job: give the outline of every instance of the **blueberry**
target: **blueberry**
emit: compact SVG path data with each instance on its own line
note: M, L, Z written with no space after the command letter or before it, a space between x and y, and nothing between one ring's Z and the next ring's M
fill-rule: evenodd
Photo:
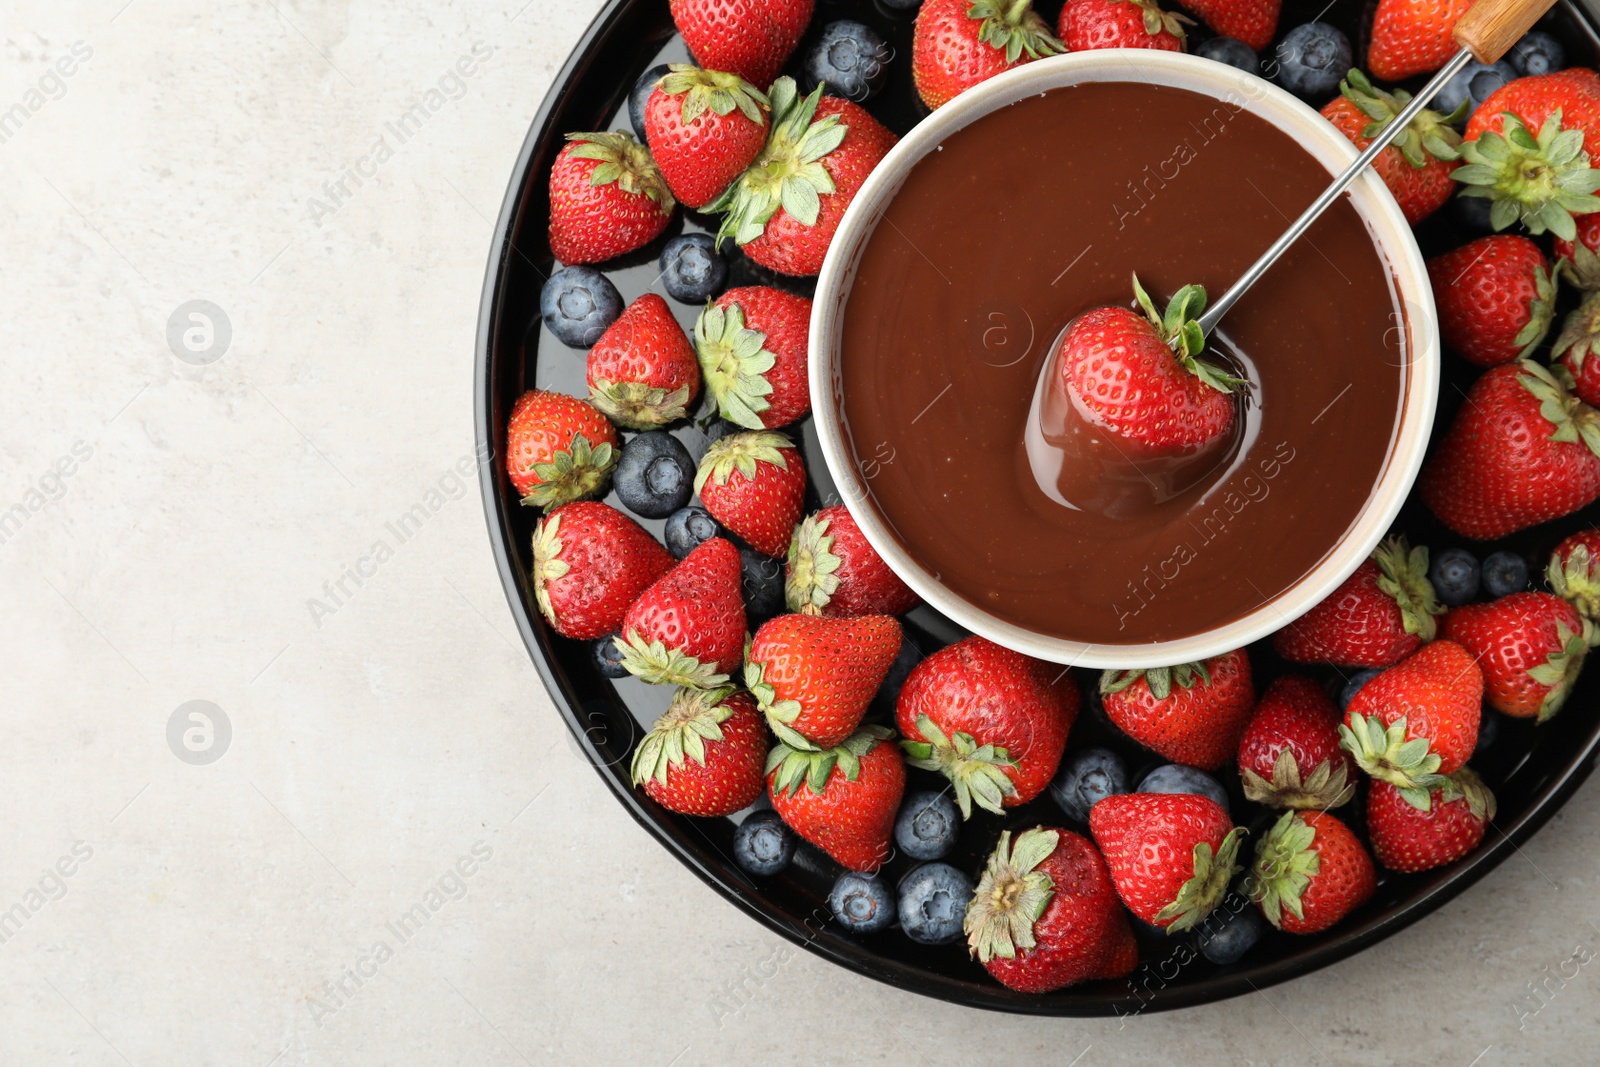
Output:
M1216 802L1226 812L1229 806L1227 794L1218 781L1210 775L1195 768L1177 764L1167 764L1155 768L1140 781L1136 791L1142 793L1185 794L1204 796Z
M1471 232L1487 234L1495 231L1491 218L1492 198L1457 195L1450 200L1451 212L1456 222Z
M677 301L692 304L702 304L722 291L726 284L729 270L726 259L716 250L714 238L708 234L695 232L671 238L664 247L658 263L664 288Z
M1478 561L1474 554L1462 548L1449 548L1437 553L1433 557L1429 572L1429 579L1440 602L1451 607L1464 605L1476 599L1479 591L1480 570Z
M1383 671L1379 668L1369 668L1358 672L1348 678L1339 695L1339 705L1342 710L1346 709L1357 693L1366 683Z
M645 108L649 98L659 80L671 71L665 63L653 67L643 73L633 86L629 96L628 107L630 123L638 140L642 143L646 142L645 125Z
M667 520L662 535L668 551L677 559L683 559L701 544L721 533L721 528L703 507L696 505L689 505L675 511Z
M836 881L829 895L828 902L835 919L848 930L855 933L874 933L886 928L895 920L895 908L890 889L879 877L847 870Z
M920 7L922 0L880 0L883 6L891 10L898 11L913 11Z
M1560 41L1549 33L1535 30L1528 33L1512 48L1507 58L1518 73L1525 76L1548 74L1561 70L1566 64L1565 50Z
M910 872L901 882L899 888L898 910L901 927L907 936L920 943L937 945L953 942L961 936L966 909L974 891L973 883L965 874L948 864L935 862L921 865Z
M867 26L855 21L839 20L824 26L816 42L806 54L803 63L805 88L809 91L819 83L826 83L826 92L860 103L875 94L882 86L892 54L884 40Z
M1129 792L1129 772L1123 759L1110 749L1095 747L1080 751L1064 761L1049 787L1052 796L1067 815L1081 823L1086 823L1093 804L1108 796Z
M1194 54L1251 73L1259 73L1259 59L1255 51L1242 41L1229 37L1214 37L1203 42L1195 48Z
M625 444L614 471L614 487L621 503L640 517L663 518L683 507L692 495L695 466L684 445L666 431L655 430L637 434Z
M1525 558L1514 553L1498 550L1486 557L1482 562L1481 575L1483 589L1490 597L1497 598L1524 591L1528 583L1529 568Z
M1436 95L1430 107L1442 114L1452 114L1464 101L1468 103L1467 115L1473 112L1492 93L1518 76L1515 69L1504 59L1489 66L1473 60L1446 83Z
M1489 756L1497 738L1501 722L1501 715L1485 706L1481 714L1478 735L1470 762L1477 762Z
M785 611L785 560L762 554L744 543L738 542L742 567L742 589L747 617L751 619L767 619Z
M621 664L621 652L614 640L614 635L608 635L595 641L592 649L594 664L604 677L616 679L627 677L629 673Z
M1276 56L1279 66L1277 80L1282 87L1303 98L1315 101L1325 100L1337 92L1340 83L1352 66L1352 52L1349 40L1343 32L1326 23L1314 22L1294 27L1276 47Z
M922 860L941 859L954 848L961 828L961 823L956 807L947 792L919 791L908 795L901 807L894 826L894 841L897 848L913 859Z
M1246 898L1236 894L1231 894L1199 925L1196 935L1196 944L1202 955L1213 963L1224 965L1235 963L1251 949L1266 930L1266 922L1258 908Z
M540 301L540 312L546 326L561 344L574 348L585 348L593 345L620 315L623 309L623 301L617 289L604 274L588 266L563 267L553 273L543 286Z
M740 868L751 875L769 877L782 872L789 864L795 852L797 837L773 810L752 812L735 830L732 843L733 858Z

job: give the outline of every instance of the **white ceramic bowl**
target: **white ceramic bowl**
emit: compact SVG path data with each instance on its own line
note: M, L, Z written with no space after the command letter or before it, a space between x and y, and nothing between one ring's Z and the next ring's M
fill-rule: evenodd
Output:
M1088 644L1040 634L1007 622L952 592L906 551L888 531L847 451L841 427L840 332L859 256L880 215L913 167L953 132L1029 95L1085 82L1136 82L1186 89L1243 107L1285 132L1335 175L1358 156L1354 146L1312 108L1273 84L1224 64L1184 54L1149 50L1104 50L1068 54L1023 65L965 92L918 124L872 172L845 214L819 276L809 338L810 384L817 433L829 471L866 537L888 564L930 605L966 629L1033 657L1092 668L1137 668L1200 660L1238 648L1277 630L1324 599L1369 556L1399 513L1422 463L1434 416L1439 380L1439 345L1435 307L1424 264L1406 220L1383 182L1370 171L1351 185L1349 195L1392 271L1408 334L1409 373L1399 429L1385 469L1366 505L1341 542L1304 578L1273 600L1231 623L1168 642L1120 645Z

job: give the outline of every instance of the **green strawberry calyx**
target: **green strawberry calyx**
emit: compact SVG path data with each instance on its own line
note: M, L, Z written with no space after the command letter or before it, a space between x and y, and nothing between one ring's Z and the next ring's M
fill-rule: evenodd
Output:
M1048 23L1032 9L1032 0L976 0L966 10L967 18L983 21L978 31L978 41L1004 52L1006 64L1015 64L1024 52L1033 59L1064 53L1067 47L1049 31Z
M668 785L669 771L683 764L686 757L703 766L706 759L706 743L724 740L721 724L731 716L733 709L724 702L734 691L731 686L709 690L680 689L667 710L657 720L635 752L631 764L632 782L639 786L652 779L662 786Z
M1036 869L1059 847L1060 833L1038 827L1018 833L1013 843L1011 832L1003 830L967 908L963 924L971 955L984 964L996 958L1014 959L1018 951L1036 948L1034 928L1055 895L1055 885L1048 873Z
M1593 352L1600 349L1600 292L1587 293L1578 307L1568 313L1552 346L1552 359L1559 359L1565 356L1574 370L1581 370L1584 362ZM1584 246L1578 245L1595 265L1600 274L1600 258Z
M1356 784L1350 781L1344 761L1323 760L1310 774L1303 777L1291 746L1283 745L1275 759L1270 781L1250 768L1244 768L1241 774L1243 788L1247 799L1276 808L1325 810L1342 805L1352 799Z
M828 750L797 749L781 741L769 752L764 773L771 779L771 789L774 794L785 792L792 796L804 786L819 797L826 790L836 768L850 782L856 781L860 773L860 760L878 743L892 736L892 731L883 726L869 725L861 728L839 746Z
M680 114L683 124L687 126L708 110L719 116L726 117L736 110L756 125L765 125L761 109L770 105L768 97L755 86L732 73L709 70L686 64L669 64L669 74L663 76L657 84L664 94L683 97Z
M590 403L614 422L630 429L648 430L686 417L690 391L687 385L671 390L641 382L619 381L597 378L591 386Z
M618 459L617 451L607 441L593 447L583 434L575 433L571 438L569 450L557 450L550 460L533 464L533 473L541 480L531 487L521 501L522 505L549 508L599 495Z
M668 648L662 640L646 640L636 629L630 628L626 634L612 638L621 654L620 663L630 673L648 683L709 690L724 686L730 680L727 674L716 672L714 664L705 664L675 648Z
M1126 0L1141 9L1144 32L1150 36L1156 36L1164 31L1181 41L1186 38L1185 26L1194 25L1194 20L1179 14L1167 12L1160 8L1156 0Z
M1195 843L1192 854L1193 874L1180 888L1176 897L1154 916L1154 924L1165 925L1168 935L1189 929L1205 919L1223 898L1234 875L1239 869L1237 854L1246 830L1236 827L1229 831L1214 853L1210 842L1202 841Z
M1548 690L1539 708L1536 721L1545 722L1560 710L1577 678L1596 631L1593 623L1586 618L1577 632L1562 623L1557 625L1557 649L1549 654L1545 662L1527 670L1528 677Z
M1211 680L1208 669L1204 662L1190 662L1168 667L1122 670L1107 670L1102 673L1098 689L1102 696L1115 694L1128 688L1143 678L1155 700L1164 700L1170 695L1173 685L1186 689L1199 685L1209 685Z
M745 479L753 482L756 478L759 463L769 463L783 470L789 469L786 453L794 451L795 446L785 435L771 431L750 431L723 437L712 444L699 465L694 484L695 493L700 493L708 480L722 487L736 471Z
M1428 577L1429 551L1425 546L1411 547L1404 536L1389 538L1371 554L1379 569L1378 588L1394 600L1400 611L1405 632L1420 637L1425 643L1434 639L1437 627L1435 618L1446 610L1437 600L1435 591Z
M819 746L798 732L793 725L798 719L803 709L799 701L787 698L779 700L774 686L765 680L765 663L751 658L750 644L747 640L745 656L744 681L772 730L782 743L792 749L805 752L820 752Z
M1547 437L1552 442L1574 443L1580 440L1596 455L1600 455L1600 414L1571 393L1572 379L1566 367L1559 364L1549 368L1528 360L1522 360L1516 364L1522 374L1517 381L1540 402L1540 414L1554 427Z
M596 187L614 184L625 193L643 195L658 205L663 214L670 214L675 206L675 201L646 146L637 142L629 132L583 132L566 134L566 139L576 144L570 157L598 162L589 175L589 186Z
M1535 236L1548 231L1565 240L1575 240L1576 229L1573 216L1600 211L1600 198L1593 195L1600 186L1600 170L1591 169L1589 154L1584 151L1582 129L1562 129L1560 108L1549 114L1536 136L1515 113L1503 112L1501 133L1486 131L1459 147L1463 164L1452 171L1452 177L1464 185L1459 194L1493 199L1489 220L1496 230L1503 230L1518 220Z
M1414 169L1425 167L1431 159L1454 161L1458 159L1461 134L1453 125L1466 117L1470 103L1465 100L1451 113L1445 116L1431 109L1423 109L1391 143ZM1372 121L1360 131L1367 140L1375 139L1411 101L1411 94L1401 89L1387 91L1374 87L1366 75L1353 67L1340 87L1341 94Z
M1004 768L1015 769L1018 765L1005 748L989 744L980 745L972 735L958 731L949 735L927 715L922 713L915 722L922 740L902 740L901 745L911 766L941 773L952 782L956 801L964 819L970 818L973 802L990 813L1001 814L1004 799L1016 795L1016 786Z
M556 626L557 622L547 584L564 576L570 572L570 564L559 558L564 546L558 534L562 519L561 514L554 514L546 517L536 525L532 539L533 561L533 578L536 601L542 614L551 626Z
M1591 555L1588 545L1581 543L1573 544L1564 561L1559 551L1553 553L1546 570L1547 581L1554 593L1569 602L1587 622L1600 617L1600 558ZM1596 632L1594 627L1586 626L1586 631Z
M1540 265L1533 268L1535 294L1528 303L1529 319L1513 338L1513 343L1521 346L1517 357L1524 360L1546 337L1553 322L1559 272Z
M843 560L831 551L835 538L827 532L831 519L814 515L805 518L792 535L787 556L785 592L787 606L792 611L820 616L840 584L839 570Z
M1419 810L1430 810L1429 791L1443 782L1444 776L1437 773L1442 759L1431 751L1431 741L1424 737L1406 740L1407 716L1397 716L1386 728L1377 716L1368 717L1358 712L1351 712L1347 723L1338 726L1342 747L1350 753L1362 770L1395 786L1406 801Z
M813 121L824 85L802 98L793 79L786 76L775 80L769 92L773 122L766 144L755 160L705 211L724 215L717 237L717 244L729 237L740 247L762 236L766 224L780 208L802 225L815 226L821 206L820 197L836 192L834 181L821 160L841 145L849 129L835 114Z
M1473 818L1485 821L1493 819L1497 810L1497 801L1493 793L1474 770L1468 767L1463 767L1444 779L1438 791L1442 804L1464 799Z
M776 365L776 354L765 347L767 333L748 327L742 306L735 302L723 307L708 303L697 320L693 340L707 392L722 418L751 430L762 430L764 426L759 413L771 408L767 397L774 389L765 375Z
M1561 259L1556 266L1557 274L1588 295L1600 288L1600 256L1581 240L1574 240L1572 255Z
M1320 853L1314 847L1315 829L1292 810L1278 820L1258 844L1250 887L1251 896L1274 927L1281 928L1282 911L1287 911L1297 919L1303 919L1302 896L1320 869Z
M1183 286L1173 295L1164 312L1159 312L1135 273L1132 282L1137 303L1164 342L1171 348L1180 365L1208 386L1224 394L1230 394L1247 385L1245 380L1234 376L1218 365L1200 358L1206 350L1205 336L1197 320L1205 308L1207 300L1205 289L1201 285L1192 284Z

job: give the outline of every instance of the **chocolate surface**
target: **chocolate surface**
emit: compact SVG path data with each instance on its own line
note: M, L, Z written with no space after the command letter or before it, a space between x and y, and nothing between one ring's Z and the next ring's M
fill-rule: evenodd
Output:
M1354 523L1385 466L1405 396L1406 342L1389 269L1348 199L1332 207L1229 314L1221 331L1252 372L1252 402L1237 451L1213 478L1125 517L1065 507L1039 489L1023 437L1040 370L1067 322L1093 305L1130 304L1133 271L1160 303L1181 285L1197 281L1218 297L1331 180L1323 166L1272 125L1230 104L1184 90L1130 83L1077 85L1021 100L957 132L915 166L867 241L845 306L840 367L845 437L877 510L907 550L956 594L1005 621L1051 636L1108 645L1178 639L1235 620L1280 595L1324 559Z

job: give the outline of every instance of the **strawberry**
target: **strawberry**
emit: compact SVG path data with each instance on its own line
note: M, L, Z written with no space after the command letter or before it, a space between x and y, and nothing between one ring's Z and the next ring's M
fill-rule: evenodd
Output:
M1447 202L1457 187L1451 176L1456 165L1460 135L1451 124L1465 117L1465 103L1448 117L1427 108L1413 118L1404 132L1377 156L1372 165L1393 194L1409 224L1415 225ZM1352 70L1340 87L1342 93L1320 109L1322 114L1359 149L1365 149L1411 99L1405 90L1386 91L1375 88L1359 70Z
M813 13L813 0L670 0L670 14L680 34L702 68L730 72L760 88L770 85L802 37Z
M721 687L741 662L746 622L740 587L742 572L739 550L728 540L716 536L698 546L674 568L644 591L626 612L616 644L622 654L621 663L631 673L647 682L710 689Z
M1432 72L1443 66L1460 48L1451 37L1455 23L1472 4L1472 0L1378 0L1372 28L1366 65L1375 77L1388 82L1401 81L1414 75Z
M1476 746L1484 687L1483 674L1471 654L1458 643L1437 639L1406 659L1366 682L1351 700L1339 730L1342 745L1368 775L1404 790L1411 802L1426 802L1427 792L1463 765Z
M1233 426L1237 411L1230 393L1245 383L1200 358L1206 343L1194 318L1204 310L1205 290L1195 285L1181 287L1161 316L1135 276L1132 284L1144 317L1124 307L1093 308L1073 321L1059 344L1058 373L1075 406L1101 428L1146 451L1156 453L1187 452L1223 437Z
M1552 357L1559 361L1573 381L1573 391L1583 403L1593 406L1600 402L1600 358L1588 358L1600 352L1600 292L1587 292L1577 307L1568 313L1552 346ZM1600 259L1588 252L1595 273L1600 274Z
M1497 807L1493 794L1472 769L1463 767L1436 787L1420 806L1409 801L1406 792L1384 781L1374 781L1367 797L1368 836L1378 862L1389 869L1410 874L1435 868L1463 857L1477 847Z
M1458 643L1477 659L1485 680L1485 698L1490 707L1507 715L1521 718L1536 717L1542 723L1560 710L1582 666L1593 632L1575 607L1554 593L1528 592L1509 595L1489 603L1470 604L1451 610L1442 625L1442 636Z
M767 98L762 91L734 74L673 63L647 99L645 110L645 135L655 162L674 197L696 211L715 200L759 154L767 136Z
M1554 592L1570 602L1585 620L1600 620L1600 528L1590 528L1571 535L1562 541L1553 552L1546 570L1547 581Z
M1452 425L1423 468L1418 486L1421 497L1448 528L1471 539L1494 539L1572 513L1600 497L1600 415L1569 394L1570 378L1563 367L1548 369L1533 362L1521 361L1490 369L1476 380Z
M1426 547L1411 548L1402 536L1387 540L1337 589L1308 612L1273 635L1273 647L1284 659L1300 663L1327 663L1347 667L1386 667L1399 661L1436 635L1436 616L1444 612L1427 577L1429 561Z
M1555 276L1541 249L1526 237L1507 235L1485 236L1428 261L1427 266L1438 311L1441 334L1445 343L1474 365L1491 367L1527 357L1543 340L1551 324L1555 297Z
M666 549L630 517L602 502L580 501L555 508L536 525L532 539L533 559L532 576L535 598L544 617L559 634L573 639L592 640L617 631L629 606L647 588L669 571L675 562Z
M1585 271L1571 271L1571 267L1582 266L1576 262L1587 252L1591 257L1600 250L1600 212L1574 216L1575 234L1572 239L1556 238L1553 242L1553 255L1555 259L1570 261L1567 265L1569 279L1579 283L1580 288L1591 290L1597 287L1594 283L1582 284L1595 277L1595 270Z
M1050 33L1047 23L1032 9L1031 0L924 0L916 18L912 44L912 73L917 92L929 109L936 109L961 92L1015 66L1065 51L1065 46Z
M889 616L871 616L854 619L831 619L790 613L767 621L757 631L745 652L744 680L778 738L796 750L828 749L843 743L857 729L871 700L899 652L902 636L900 624Z
M918 664L906 679L897 699L896 719L910 766L942 773L950 780L963 817L970 817L972 802L992 813L1030 801L1044 790L1054 775L1078 711L1079 693L1068 669L1024 656L974 635L943 648Z
M1184 6L1195 14L1219 36L1231 37L1242 41L1258 53L1265 50L1275 36L1281 7L1281 0L1187 0Z
M812 300L767 286L751 286L727 290L701 313L695 328L694 345L708 393L719 415L748 430L777 429L802 417L811 410L808 377L808 337Z
M1343 716L1321 686L1305 676L1285 675L1272 682L1262 696L1240 740L1238 762L1245 796L1253 801L1277 808L1326 810L1346 803L1354 793L1353 762L1341 747L1337 727Z
M1192 20L1163 10L1156 0L1067 0L1059 16L1057 30L1068 50L1073 52L1108 48L1143 48L1174 51L1185 51L1185 24L1192 24Z
M1248 658L1241 649L1197 663L1144 670L1103 672L1099 686L1105 711L1117 726L1136 741L1173 761L1206 770L1216 770L1236 752L1239 740L1256 700Z
M676 203L647 149L626 132L606 133L570 133L551 170L549 193L550 205L549 241L552 254L565 265L604 262L646 245L664 230L672 216Z
M1565 72L1519 78L1499 88L1480 104L1468 121L1460 151L1464 164L1455 170L1452 177L1465 184L1461 195L1492 198L1490 221L1497 231L1519 221L1535 235L1549 231L1569 243L1577 235L1573 216L1600 211L1600 198L1592 194L1600 187L1600 172L1591 168L1591 155L1600 149L1600 85L1566 76Z
M776 272L797 276L816 276L844 213L868 175L898 139L860 106L834 96L823 97L821 83L809 96L801 97L792 79L785 77L774 83L770 91L772 131L757 161L706 210L725 214L717 239L732 238L753 261Z
M630 770L634 784L642 785L646 794L667 809L684 814L708 817L724 817L752 804L763 791L767 736L751 697L728 688L702 690L680 689L666 712L658 718L634 754Z
M765 766L772 805L784 822L843 866L855 871L876 872L891 854L890 837L905 785L905 768L896 745L885 741L892 733L884 726L865 726L837 747L822 751L797 750L781 742L772 748Z
M1174 933L1189 929L1206 918L1224 896L1238 867L1236 856L1245 830L1234 827L1226 812L1210 798L1187 794L1130 793L1107 796L1091 807L1089 821L1092 837L1103 853L1121 900L1138 918Z
M895 616L905 614L920 602L916 594L893 572L863 536L856 521L843 504L822 509L802 521L791 538L787 556L786 599L790 610L835 617L847 617L878 614Z
M784 555L794 527L801 514L806 483L804 465L793 443L784 435L769 431L751 431L725 436L712 444L699 465L694 486L708 512L722 525L768 556Z
M1042 993L1083 981L1127 975L1137 963L1138 949L1105 861L1090 841L1067 830L1040 826L1020 832L1013 843L1011 831L1003 831L968 906L964 922L971 954L1004 986L1026 993Z
M551 508L567 502L600 495L618 458L619 437L613 425L590 404L566 394L531 389L516 400L507 428L507 474L524 505Z
M1372 860L1356 836L1340 820L1322 811L1285 812L1257 845L1250 893L1272 925L1289 933L1308 934L1328 929L1371 898L1376 890L1376 871Z
M630 304L594 345L587 355L587 377L592 405L620 425L634 429L649 429L683 418L699 395L700 375L694 352L664 299L655 293L646 293Z

